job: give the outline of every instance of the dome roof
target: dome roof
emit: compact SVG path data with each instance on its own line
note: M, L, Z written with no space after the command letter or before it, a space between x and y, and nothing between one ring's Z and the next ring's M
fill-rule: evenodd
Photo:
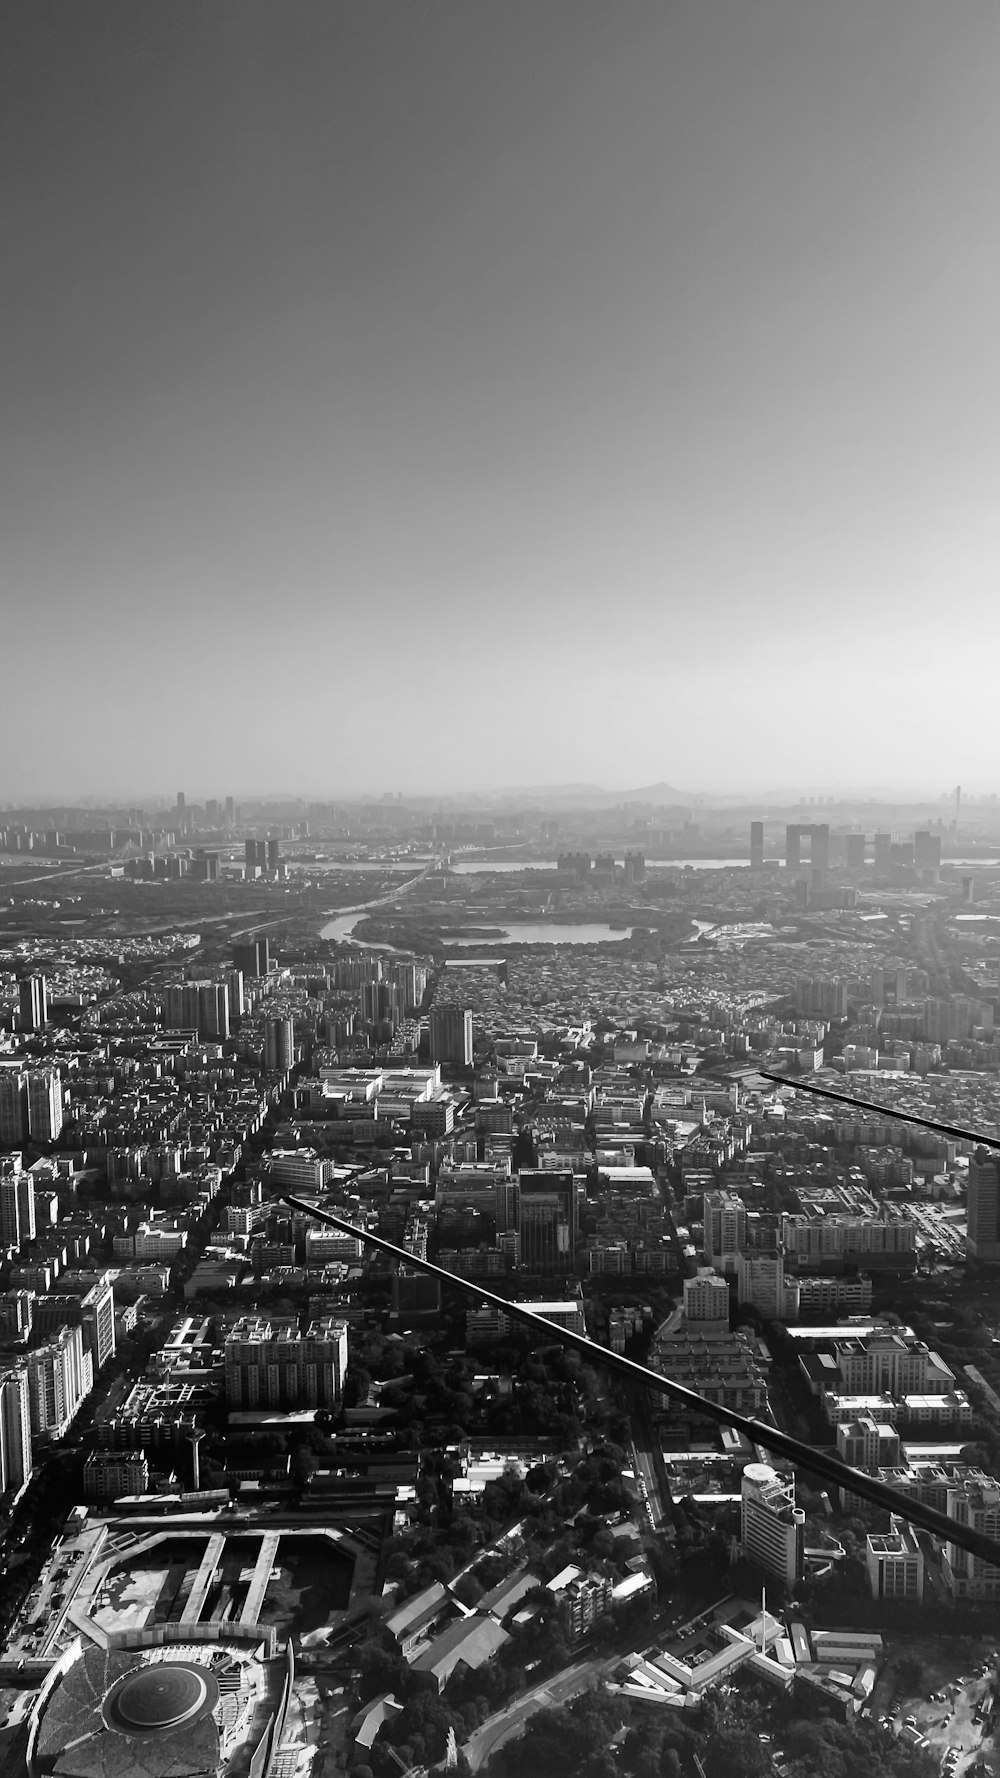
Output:
M197 1719L218 1700L218 1686L209 1671L193 1664L160 1662L129 1673L112 1688L104 1703L104 1716L108 1727L126 1734L143 1736L170 1733Z

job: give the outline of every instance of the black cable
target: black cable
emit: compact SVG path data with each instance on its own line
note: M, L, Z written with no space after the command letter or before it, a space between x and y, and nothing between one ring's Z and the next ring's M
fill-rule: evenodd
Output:
M555 1342L577 1350L608 1369L667 1396L691 1410L742 1433L745 1438L781 1456L829 1484L864 1498L999 1568L1000 1545L991 1538L869 1476L773 1427L706 1399L693 1390L593 1342L587 1338L434 1263L410 1253L383 1238L296 1197L283 1194L280 1201L383 1252L408 1267L419 1270L499 1309L511 1318L551 1336Z
M763 1069L755 1069L753 1073L771 1082L828 1099L914 1124L932 1131L995 1150L1000 1150L1000 1139L988 1137L979 1133L907 1112L847 1093L837 1091L795 1078L791 1078Z

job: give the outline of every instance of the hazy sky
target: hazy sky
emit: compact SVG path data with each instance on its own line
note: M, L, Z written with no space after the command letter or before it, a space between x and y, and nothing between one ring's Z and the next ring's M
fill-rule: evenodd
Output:
M185 789L190 797L269 790L436 789L565 780L742 789L791 782L997 785L996 657L1000 634L1000 230L1000 7L992 0L128 0L6 0L0 11L0 172L3 230L0 798Z

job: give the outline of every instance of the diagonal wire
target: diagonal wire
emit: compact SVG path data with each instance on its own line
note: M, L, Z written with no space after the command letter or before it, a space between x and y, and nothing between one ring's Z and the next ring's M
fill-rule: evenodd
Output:
M908 1112L851 1094L824 1087L763 1069L754 1069L753 1074L776 1084L897 1119L961 1140L968 1141L989 1149L1000 1150L1000 1139L986 1136L980 1133Z
M424 1272L465 1293L479 1303L486 1302L557 1343L581 1352L593 1362L667 1397L719 1424L732 1427L749 1439L829 1484L870 1501L991 1564L1000 1568L1000 1542L919 1501L768 1424L703 1398L696 1391L608 1349L587 1338L438 1265L420 1257L339 1216L285 1193L279 1200L304 1215L320 1221L385 1253L407 1267Z

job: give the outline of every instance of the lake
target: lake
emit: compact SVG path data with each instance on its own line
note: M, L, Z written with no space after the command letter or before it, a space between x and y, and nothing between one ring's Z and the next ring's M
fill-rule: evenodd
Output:
M621 942L632 935L632 927L613 927L605 923L512 923L503 928L499 938L465 937L451 934L439 942L447 948L465 948L492 951L511 945L542 944L565 945L590 945L606 942ZM364 945L366 949L394 950L400 947L383 944L372 944L354 937L354 929L366 916L356 911L336 917L323 926L319 935L325 939Z

